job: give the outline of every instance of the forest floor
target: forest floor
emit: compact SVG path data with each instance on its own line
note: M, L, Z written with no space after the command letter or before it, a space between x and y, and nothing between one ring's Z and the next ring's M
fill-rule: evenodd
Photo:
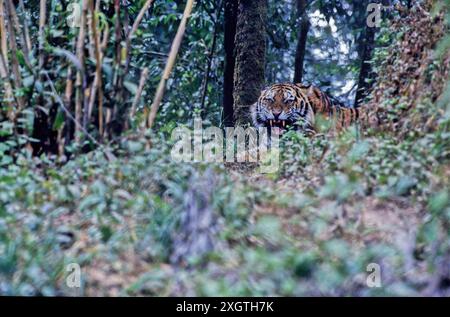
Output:
M357 252L371 245L397 245L403 254L411 256L415 249L416 233L422 221L424 207L420 204L414 204L407 198L395 197L388 199L381 199L374 197L364 197L354 203L338 204L334 199L321 199L313 210L320 210L319 215L328 218L325 225L316 232L311 232L312 223L310 212L303 212L299 205L289 200L301 200L301 196L305 189L305 184L296 179L289 178L274 180L258 173L244 172L231 169L231 181L236 184L245 178L248 184L254 184L253 192L258 193L270 189L278 199L264 199L250 208L248 218L250 226L254 226L265 219L271 221L276 218L285 239L289 240L293 249L311 249L312 245L320 245L329 241L339 241L335 252L347 252L338 248L345 246ZM67 238L73 242L66 251L66 256L74 256L85 255L93 258L83 271L86 282L83 294L90 296L116 296L133 293L135 288L140 289L138 293L145 295L148 290L156 287L161 293L149 292L149 295L183 295L187 286L177 280L176 276L180 268L169 263L149 261L148 254L137 252L136 247L139 239L136 230L138 226L136 217L123 217L115 226L111 227L110 231L125 233L130 241L118 250L114 250L107 246L103 239L98 239L89 232L99 227L95 218L80 217L80 213L66 212L53 220L53 226L60 228L76 228L76 239L70 231L58 230L60 240ZM249 233L244 244L248 248L277 248L278 242L265 235ZM411 258L407 261L412 274L418 274L419 268L414 267L415 260ZM229 275L240 266L237 262L226 270ZM426 266L423 261L421 276L425 277ZM354 275L363 284L362 275ZM170 283L166 280L168 277L176 278ZM271 234L277 235L277 229L272 229ZM238 243L229 240L228 244ZM151 279L152 272L157 272Z
M395 196L389 197L363 196L340 203L331 197L312 201L310 197L306 197L306 187L322 190L320 185L315 186L313 182L299 181L297 177L273 178L253 171L244 167L244 169L231 168L223 171L230 174L230 186L242 186L244 193L238 189L234 194L240 193L246 200L252 200L246 211L245 233L241 236L231 229L232 235L226 238L216 251L228 254L234 248L243 248L244 254L250 250L266 250L267 254L262 261L275 262L280 248L288 248L294 255L297 250L314 254L311 258L280 261L279 271L301 270L293 275L301 280L309 278L314 265L326 265L323 273L315 278L327 279L334 270L333 265L339 271L344 257L350 257L349 262L359 263L353 258L367 258L365 265L370 263L371 253L383 265L384 257L401 257L400 276L393 272L383 272L389 284L397 285L391 281L405 280L421 287L423 292L449 291L436 286L430 291L432 274L424 257L430 250L421 250L424 246L417 246L417 237L427 213L425 204L412 201L410 197ZM89 296L150 295L195 295L199 294L214 295L223 294L202 290L196 290L195 274L202 275L197 268L181 267L167 261L155 261L146 253L138 252L136 248L139 244L139 225L135 216L125 217L109 230L127 234L129 241L118 250L108 247L104 240L93 237L89 232L98 228L95 219L80 218L78 213L69 213L55 219L54 225L61 228L78 228L75 242L67 252L74 254L88 254L93 257L84 270L86 282L84 294ZM201 285L220 278L231 279L232 285L242 278L242 266L249 266L243 271L252 271L252 261L235 254L222 263L223 258L219 256L206 266L212 272ZM326 286L319 287L315 290L312 284L305 293L311 295L334 295L359 294L355 289L364 287L367 271L353 272L342 280L352 285L339 290L325 291ZM410 290L401 288L379 293L385 294L410 295L415 293ZM275 268L264 267L261 273L275 274L268 279L276 279ZM255 290L242 291L241 295L252 295ZM450 168L445 168L446 178L450 179ZM253 278L255 285L259 283L257 275ZM260 194L260 198L248 198ZM284 294L281 289L276 294ZM262 225L262 231L256 229ZM316 184L322 183L317 179ZM264 292L260 294L273 294Z

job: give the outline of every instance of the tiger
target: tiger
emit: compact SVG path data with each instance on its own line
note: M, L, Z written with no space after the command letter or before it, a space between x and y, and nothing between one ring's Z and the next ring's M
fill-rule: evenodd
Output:
M312 85L285 83L274 84L263 90L256 103L250 107L251 117L254 127L278 128L281 134L288 129L299 130L310 136L317 135L317 130L315 124L317 115L321 115L328 120L332 120L335 131L339 132L355 123L364 122L372 126L377 124L378 118L370 118L369 112L363 107L353 108L347 106L334 97L330 96L318 88Z

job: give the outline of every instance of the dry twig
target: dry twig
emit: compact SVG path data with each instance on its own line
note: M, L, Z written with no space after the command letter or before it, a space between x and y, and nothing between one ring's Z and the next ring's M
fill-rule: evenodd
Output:
M172 44L168 60L165 67L162 77L156 92L155 98L151 107L147 122L147 127L151 129L153 126L159 107L164 95L165 87L167 81L169 77L175 62L186 28L187 22L192 10L194 4L194 0L188 0L184 11L183 16L176 35Z

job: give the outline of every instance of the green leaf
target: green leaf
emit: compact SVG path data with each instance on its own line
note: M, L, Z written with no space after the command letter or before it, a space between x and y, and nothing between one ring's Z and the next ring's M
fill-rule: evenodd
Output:
M131 93L134 95L136 95L138 90L138 86L136 84L129 81L125 81L124 84L125 88Z
M65 117L62 111L59 111L57 114L57 115L53 124L53 130L58 130L63 126L65 119Z
M437 215L441 214L445 209L447 207L450 205L450 195L447 190L443 190L432 197L429 202L428 205L429 210L434 214Z

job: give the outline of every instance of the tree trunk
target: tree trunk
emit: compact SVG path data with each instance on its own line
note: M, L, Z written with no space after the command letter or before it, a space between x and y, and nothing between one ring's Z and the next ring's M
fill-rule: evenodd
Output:
M360 30L355 40L356 42L356 50L358 54L358 59L361 61L364 54L364 43L365 31L367 20L367 9L368 5L371 0L364 0L360 1L355 1L352 5L352 10L355 16L354 28Z
M366 26L365 34L362 38L362 54L360 71L358 83L358 88L356 93L355 102L355 107L359 106L360 104L368 94L370 88L370 84L366 81L372 77L372 70L371 66L370 61L372 57L375 44L375 40L376 28L372 27Z
M233 126L233 108L234 99L233 101L234 82L235 60L235 44L234 44L236 33L237 16L238 0L225 0L224 25L225 30L224 35L225 62L223 92L223 122L225 127Z
M307 13L307 0L297 0L297 5L298 17L300 18L300 22L298 39L296 51L295 62L295 66L294 83L301 83L302 81L304 69L304 62L306 50L306 46L308 34L310 28L310 24Z
M267 15L267 0L240 0L239 3L235 43L236 49L236 62L234 76L234 103L235 107L234 116L236 124L241 125L251 122L250 115L250 106L256 102L265 83L265 63L266 41L266 27L265 23Z

